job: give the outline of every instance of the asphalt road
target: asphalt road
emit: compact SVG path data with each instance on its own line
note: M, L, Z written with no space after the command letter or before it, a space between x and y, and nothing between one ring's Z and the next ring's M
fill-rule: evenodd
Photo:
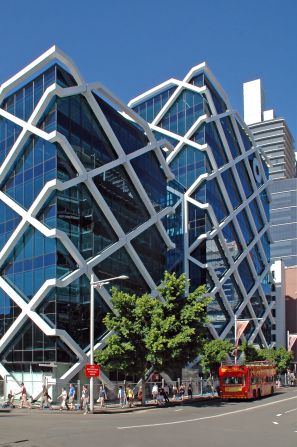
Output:
M291 388L282 390L273 396L252 402L228 402L210 401L194 405L152 409L132 413L118 414L85 415L74 412L64 413L35 410L24 410L16 409L9 413L0 413L0 447L15 447L19 446L28 447L93 447L97 446L104 447L195 447L297 447L297 388Z

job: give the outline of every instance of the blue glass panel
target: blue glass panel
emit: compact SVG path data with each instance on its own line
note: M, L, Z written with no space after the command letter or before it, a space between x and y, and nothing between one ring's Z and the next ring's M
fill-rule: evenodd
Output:
M240 291L236 281L233 275L231 275L224 283L222 287L228 301L233 311L234 312L235 312L243 301L243 297Z
M117 241L118 239L106 218L90 194L85 185L81 184L80 185L57 193L56 198L56 208L51 213L57 212L57 228L65 232L69 237L85 259L89 259L98 254L109 246ZM46 209L47 215L51 207L51 204Z
M132 108L137 113L149 123L153 121L153 120L164 106L175 90L176 90L177 86L168 89L160 93L138 105Z
M196 206L188 202L188 225L189 243L190 245L196 240L199 235L206 233L210 229L211 225L207 211Z
M151 152L146 153L139 157L132 159L131 163L136 173L148 195L156 211L158 212L167 206L167 193L166 189L167 183L167 179L154 152L150 151Z
M233 208L236 209L242 202L235 179L231 168L222 173L222 178L229 197L231 201Z
M179 141L160 132L154 131L154 134L157 140L165 139L166 140L172 144L174 148L178 143Z
M25 208L29 208L33 201L37 196L46 182L51 179L56 178L56 154L57 146L32 135L27 143L21 154L12 167L1 187L3 191L18 203ZM50 153L52 158L45 160L45 153L48 157Z
M2 164L8 153L15 142L20 133L22 129L18 126L10 121L2 117L0 117L0 165Z
M52 66L44 72L13 93L6 97L2 103L1 108L8 111L13 114L22 119L28 120L29 117L32 113L33 109L41 97L47 87L55 82L56 78L56 66Z
M56 240L46 238L38 231L30 227L20 239L0 272L25 299L30 299L42 285L45 280L53 277L52 272L45 266L44 257L49 253L53 254L52 260L54 265L56 264Z
M135 249L144 265L156 284L159 285L164 277L164 273L166 265L167 246L164 241L159 232L155 226L151 226L151 227L132 240L132 245Z
M57 113L58 131L65 135L83 164L89 170L93 169L113 160L117 158L116 154L102 127L96 118L85 98L80 95L70 97L57 99Z
M14 211L3 202L0 199L0 250L1 250L9 238L16 227L17 227L21 220L21 217Z
M255 291L253 295L250 299L253 309L257 318L261 318L265 312L265 307L263 303L263 300L258 290L256 291Z
M185 135L186 133L200 116L204 114L204 102L203 98L200 94L196 93L186 90L184 90L179 96L169 110L160 121L159 126L172 132L181 135Z
M237 122L238 128L240 132L245 149L247 152L252 146L252 142L249 137L247 132L241 125L237 120Z
M200 74L196 75L190 79L189 83L199 87L203 87L205 84L205 77L204 73L198 73Z
M189 269L190 287L190 291L194 290L198 287L207 283L206 270L205 268L202 268L190 261L189 262Z
M217 293L214 298L212 296L212 301L210 305L208 306L207 310L207 314L210 320L210 322L214 327L220 336L221 332L222 333L230 319L229 315L225 307L219 294Z
M232 222L229 223L229 224L225 226L222 230L228 249L234 260L235 260L239 257L242 252L242 246L240 242L237 234L235 230L234 226Z
M249 206L255 223L258 231L260 232L264 225L263 220L260 213L257 201L255 198L254 200L250 202Z
M129 154L143 147L147 146L149 141L143 130L133 123L134 122L129 121L110 106L101 98L96 95L94 96L105 116L115 134L126 154Z
M189 188L201 174L208 172L209 162L208 162L206 153L199 150L190 146L184 146L175 157L170 164L171 169L175 175L177 180L181 183L187 188Z
M207 181L206 184L206 203L209 203L212 207L215 214L219 222L223 221L229 214L229 213L220 189L216 179L212 179L214 180Z
M218 114L226 112L227 108L227 107L224 101L217 90L215 88L213 85L205 75L205 84L209 90L211 94L216 110Z
M253 240L253 233L248 219L245 210L242 210L241 212L237 214L237 219L239 223L241 230L247 245Z
M210 147L212 151L214 157L219 168L220 167L224 165L228 162L228 161L223 144L219 135L215 122L210 122L205 125L205 141Z
M52 289L38 309L38 313L43 317L50 319L57 329L63 329L75 340L78 345L84 349L89 345L90 341L89 337L90 315L90 283L87 277L84 275L66 287ZM94 337L96 342L100 340L106 329L103 323L103 318L110 309L95 289L94 304L94 324L95 330Z
M213 268L218 278L219 279L224 275L229 268L229 264L219 241L218 236L213 239L206 239L206 259L207 265Z
M126 275L130 278L126 280L117 280L117 282L110 283L110 285L106 286L109 290L114 286L120 287L120 290L126 291L129 293L136 293L140 295L144 293L149 292L149 287L146 283L142 276L125 249L123 248L114 253L95 267L94 270L95 273L100 280L105 279L121 275Z
M259 276L260 276L262 272L263 272L265 267L263 262L262 259L259 249L256 244L251 250L250 253L250 257L251 257L254 264L256 270Z
M168 234L172 241L176 245L174 249L168 251L166 259L167 263L166 271L175 272L178 277L184 272L184 263L183 265L184 257L184 243L183 220L182 207L180 204L176 209L174 214L167 215L163 222Z
M108 204L119 223L125 232L129 232L149 219L149 214L130 179L123 168L124 167L119 166L113 169L95 177L94 176L94 181L100 192Z
M12 324L16 319L21 312L21 310L9 296L0 288L0 340Z
M230 117L224 117L226 118L221 118L220 122L221 122L228 144L232 154L233 158L235 158L241 154L241 152L239 146L233 127Z
M254 285L255 281L252 274L251 270L248 263L246 259L244 259L240 264L238 267L238 271L245 288L247 292L248 293Z
M253 190L250 178L244 162L245 161L240 161L240 162L236 164L236 167L245 193L247 198L253 193Z
M262 237L261 238L262 246L266 255L267 261L270 262L270 243L268 238L267 233L264 233Z

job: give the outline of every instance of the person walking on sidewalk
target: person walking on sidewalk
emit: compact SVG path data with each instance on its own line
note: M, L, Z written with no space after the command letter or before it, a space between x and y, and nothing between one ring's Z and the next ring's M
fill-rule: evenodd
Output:
M124 407L125 403L125 391L123 387L121 386L119 386L118 395L119 403L122 409Z
M25 383L21 383L21 388L20 392L16 393L16 395L21 394L21 401L20 408L26 407L32 409L32 405L28 402L27 397L27 393L26 388L24 384Z
M187 389L188 393L188 398L191 399L193 398L193 389L191 381L188 385L188 391Z
M69 394L69 404L70 410L73 410L74 408L75 393L76 393L74 385L71 383L69 387L68 396Z
M57 399L61 399L60 411L64 410L66 408L68 412L69 411L69 407L67 402L68 398L68 396L67 392L65 388L62 388L61 393L57 398Z
M131 387L128 384L126 391L126 395L129 408L130 407L134 406L134 393Z
M49 402L49 399L51 399L48 393L48 389L47 385L44 384L42 390L41 398L40 409L43 409L45 407L52 409L52 408Z
M97 401L98 402L100 403L100 408L104 408L103 407L105 403L106 398L107 398L105 390L103 386L100 386L99 393L99 397Z
M157 397L159 393L158 386L155 382L152 388L152 396L156 404L157 402L158 404Z
M88 386L86 385L84 385L82 389L81 402L81 409L84 410L84 414L86 415L89 411L88 409L89 403L89 393Z

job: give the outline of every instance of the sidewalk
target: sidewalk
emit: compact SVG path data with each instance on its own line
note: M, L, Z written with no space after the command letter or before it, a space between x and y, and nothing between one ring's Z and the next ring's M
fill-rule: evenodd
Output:
M200 402L206 402L210 400L217 400L220 398L216 395L213 396L209 394L204 395L199 395L195 396L191 399L185 397L184 400L174 400L170 399L168 403L163 405L157 404L152 400L147 401L147 404L143 406L142 404L137 402L133 407L122 407L118 404L111 404L107 403L105 407L101 408L95 404L94 409L94 414L104 414L125 413L145 410L157 408L164 408L178 406L189 405L194 404Z

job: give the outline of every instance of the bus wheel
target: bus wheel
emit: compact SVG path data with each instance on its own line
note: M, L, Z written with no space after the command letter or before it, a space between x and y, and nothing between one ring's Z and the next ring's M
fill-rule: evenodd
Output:
M261 391L262 390L258 389L257 396L258 399L262 398L261 397Z
M274 393L274 387L272 385L271 390L271 395L275 394Z

